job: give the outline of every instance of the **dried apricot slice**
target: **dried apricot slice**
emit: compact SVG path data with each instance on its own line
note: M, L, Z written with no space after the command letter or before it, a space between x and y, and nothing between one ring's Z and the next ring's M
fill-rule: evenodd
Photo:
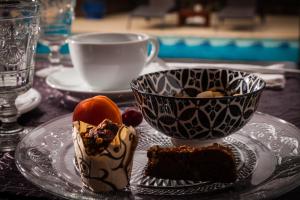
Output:
M121 113L118 106L109 98L105 96L100 95L90 98L86 99L80 102L75 108L73 114L73 121L82 121L89 124L96 126L101 123L104 119L108 119L115 123L122 124L122 118Z

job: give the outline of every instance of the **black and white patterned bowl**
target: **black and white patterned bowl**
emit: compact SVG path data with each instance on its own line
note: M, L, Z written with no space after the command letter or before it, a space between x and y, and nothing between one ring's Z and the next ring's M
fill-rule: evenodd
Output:
M265 86L265 82L260 78L254 74L239 71L235 71L223 69L190 69L177 69L151 73L140 76L131 82L131 86L136 100L145 120L154 128L168 136L177 139L195 139L205 141L225 137L235 132L244 126L251 118L257 107L262 92ZM181 92L185 95L192 96L212 88L226 92L233 91L240 94L236 96L227 96L215 98L175 97L174 95Z

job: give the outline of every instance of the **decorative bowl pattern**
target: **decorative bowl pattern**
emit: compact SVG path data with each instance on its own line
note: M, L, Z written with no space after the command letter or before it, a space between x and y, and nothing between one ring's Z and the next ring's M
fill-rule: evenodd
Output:
M238 71L222 69L179 69L157 72L143 75L139 77L131 82L131 87L139 107L142 112L145 119L152 127L168 136L178 139L189 139L210 140L225 137L235 132L244 126L251 118L257 107L262 92L265 86L265 82L260 78L254 74ZM199 93L213 88L228 93L237 93L240 95L234 96L228 96L213 98L194 98ZM190 97L175 97L176 94L182 94Z

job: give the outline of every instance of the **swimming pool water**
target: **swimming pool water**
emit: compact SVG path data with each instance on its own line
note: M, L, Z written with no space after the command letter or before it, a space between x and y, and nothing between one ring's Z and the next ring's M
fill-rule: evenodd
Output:
M299 63L299 44L297 40L283 40L261 39L241 39L219 38L210 38L188 37L171 37L158 37L158 38L160 44L159 57L164 58L183 58L202 59L225 60L262 61L289 61ZM48 49L40 44L38 46L38 53L47 53ZM61 50L64 53L68 53L68 48L66 44Z
M299 46L298 41L289 41L265 39L264 40L252 39L227 39L213 38L205 39L193 37L188 38L166 37L159 38L160 44L160 50L159 54L161 57L176 58L198 58L203 59L226 60L236 60L259 61L286 61L299 62Z

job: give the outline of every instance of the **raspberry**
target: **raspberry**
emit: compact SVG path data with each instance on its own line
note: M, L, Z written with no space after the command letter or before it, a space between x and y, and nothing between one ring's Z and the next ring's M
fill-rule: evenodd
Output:
M142 121L143 119L142 113L134 107L129 107L126 109L125 110L122 115L122 119L123 123L127 126L131 126L130 125L134 127L138 126Z

